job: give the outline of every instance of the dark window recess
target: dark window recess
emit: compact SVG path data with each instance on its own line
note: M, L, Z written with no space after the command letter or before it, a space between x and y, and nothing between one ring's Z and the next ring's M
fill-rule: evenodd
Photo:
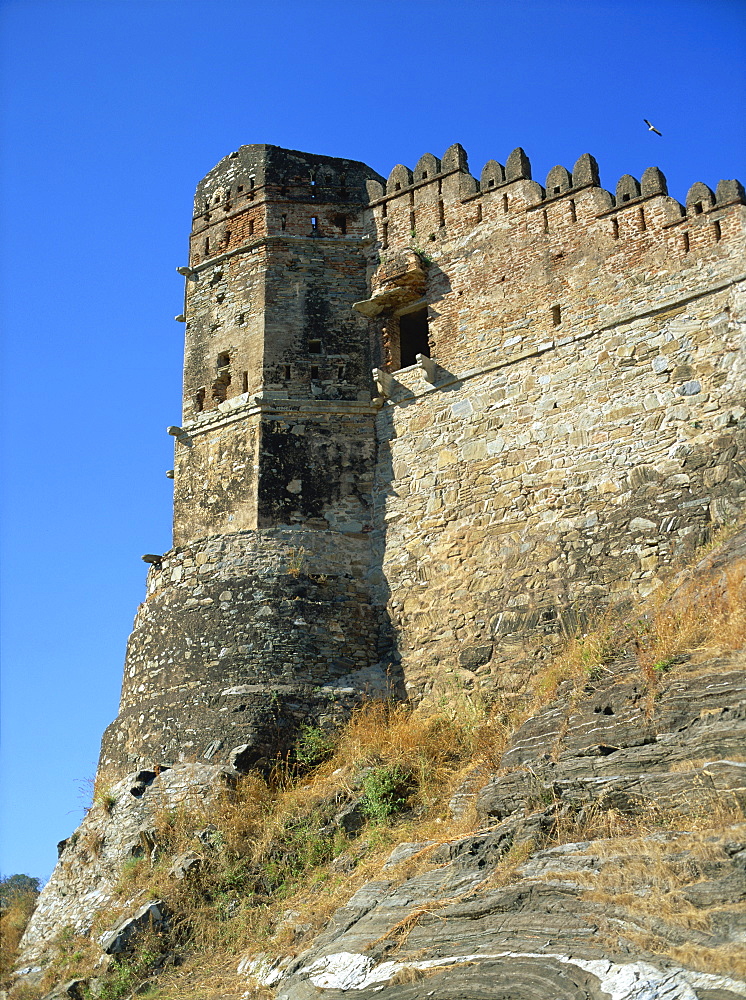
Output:
M401 184L400 182L396 182L395 185L395 190L397 191L401 190Z
M242 393L247 393L249 387L248 372L245 370L242 374Z
M245 313L240 313L238 319L239 325L243 325L245 322Z
M254 229L255 227L254 220L249 220L248 225L248 232L249 236L255 235L254 234Z
M225 401L227 397L227 383L220 378L214 382L212 388L212 394L213 400L219 403Z
M197 392L195 398L195 408L197 412L202 412L204 408L204 405L206 393L205 388L200 388Z
M482 221L482 206L483 205L479 204L477 205L477 209L476 222L478 223Z
M414 211L410 211L409 216L409 220L410 232L413 239L416 238L416 220Z
M428 320L427 307L414 312L402 315L399 319L400 335L400 367L407 367L416 364L416 355L421 354L430 357L430 349L428 337Z
M344 380L346 376L346 365L339 365L337 374L339 380Z
M243 185L238 185L237 190L238 193L243 192L244 188Z
M291 379L291 366L289 365L284 365L284 380L287 380L286 381Z
M387 204L385 201L382 205L382 217L385 218L387 217Z
M445 221L444 204L441 199L438 203L439 223L440 227L445 227Z
M543 232L548 234L549 230L548 214L546 210L543 210L542 214Z
M683 249L686 254L690 251L690 237L688 232L683 232Z
M569 207L571 220L573 223L577 222L577 217L576 204L574 200L570 198L569 203Z
M509 209L509 202L508 195L504 194L502 198L502 208L503 212L507 213Z
M553 190L553 194L557 195L561 193L561 187L559 186L555 186Z
M495 182L494 178L490 178L488 182L488 186L489 188L493 188L495 186Z
M315 354L322 354L322 341L317 339L313 339L308 341L308 352Z
M209 237L204 240L204 252L205 254L209 254L210 250L210 242Z
M622 195L622 201L627 203L630 199L630 194L627 192Z
M722 235L720 222L716 220L713 224L714 236L716 242L720 241Z
M310 379L315 380L319 378L319 366L315 365L310 365Z
M221 375L228 374L228 382L230 379L230 373L225 371L230 365L230 354L227 352L223 352L218 355L217 362L217 367L218 371Z
M640 206L639 213L639 229L643 232L647 230L647 223L645 215L644 208Z
M231 236L230 230L226 230L224 236L224 243L226 247L229 245Z
M255 180L254 178L250 178L249 181L250 188L253 190L255 186Z
M347 216L339 214L335 216L333 220L335 227L339 229L342 235L347 235Z
M388 223L383 221L382 228L382 249L388 249Z
M612 228L612 236L615 240L619 238L619 225L618 220L615 218L611 220Z
M281 217L281 230L284 231L286 230L287 218L286 214L282 214Z
M703 204L700 202L694 204L694 213L697 214L701 214L703 211Z
M556 326L560 325L561 321L561 309L560 305L554 305L551 310L553 325Z
M318 232L318 217L311 217L311 228L314 233Z

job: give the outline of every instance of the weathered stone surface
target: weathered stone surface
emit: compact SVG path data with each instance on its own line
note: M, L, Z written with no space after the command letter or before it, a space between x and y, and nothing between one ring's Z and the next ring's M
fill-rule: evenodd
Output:
M165 927L167 920L165 906L162 901L153 901L143 905L130 917L124 918L110 931L101 937L101 945L104 952L111 955L125 953L134 947L138 935L147 930L160 930Z

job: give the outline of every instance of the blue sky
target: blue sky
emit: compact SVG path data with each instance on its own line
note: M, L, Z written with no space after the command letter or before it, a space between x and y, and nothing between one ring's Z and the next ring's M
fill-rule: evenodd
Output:
M366 161L385 176L398 161L413 167L419 156L461 141L477 176L485 161L524 146L540 183L554 164L571 165L585 151L599 159L602 183L613 190L619 177L658 164L668 177L670 193L682 200L691 183L746 175L745 95L746 5L742 0L511 0L276 0L271 4L250 0L8 0L0 4L1 282L3 346L3 449L2 872L48 877L56 857L55 844L76 826L84 811L79 788L94 774L101 732L116 714L126 637L145 588L141 554L170 548L172 442L164 428L179 421L183 328L171 318L181 310L183 285L174 267L185 263L193 192L198 181L218 160L241 144L261 142ZM664 137L648 133L641 119L652 120Z

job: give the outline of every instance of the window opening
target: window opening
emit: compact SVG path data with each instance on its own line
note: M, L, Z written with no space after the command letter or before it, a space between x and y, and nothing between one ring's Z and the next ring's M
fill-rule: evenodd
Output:
M388 203L384 202L381 207L382 207L382 218L386 218L387 216L387 204Z
M690 237L688 232L683 232L683 248L685 253L688 253L690 250Z
M210 241L208 236L204 241L204 252L206 255L209 254L210 250Z
M289 365L284 365L284 380L290 380L291 376L291 366Z
M428 334L428 312L426 307L413 312L399 316L400 342L400 367L404 368L416 364L416 355L421 354L430 358L430 348Z
M502 208L503 212L508 213L509 202L507 194L504 194L502 198Z
M195 398L195 408L197 412L202 412L204 409L204 405L206 393L204 386L197 391Z
M643 207L639 207L639 225L640 231L647 231L647 224L644 209Z
M401 184L400 182L396 182L395 185L395 189L396 191L400 191L401 189Z
M247 393L249 388L248 372L245 370L242 374L242 393Z
M482 212L482 207L481 203L477 205L477 212L476 219L477 223L481 222L483 217Z
M703 206L702 202L699 202L694 204L694 210L695 214L702 214L703 210Z
M319 377L319 366L315 365L311 365L310 370L310 376L312 380L317 380Z
M284 213L281 216L281 230L284 231L286 230L287 217Z
M249 220L248 225L248 232L249 236L255 235L254 234L254 220Z
M255 178L251 177L250 179L249 177L249 183L250 189L254 190L255 184Z
M238 319L238 321L239 325L243 325L245 322L245 313L240 313Z
M242 185L238 185L237 190L238 194L239 193L243 192L244 188L244 186Z
M427 179L428 175L428 174L427 170L423 170L421 176L421 178L422 180Z
M628 202L630 199L630 195L628 192L623 194L622 199L623 202Z
M445 225L444 204L442 200L439 200L438 204L439 222L439 226L444 227Z
M410 210L409 217L410 232L414 238L416 232L416 225L415 212Z
M561 193L561 186L555 186L553 190L553 194L557 195Z
M338 368L337 375L339 380L344 380L346 375L346 365L339 365Z
M713 224L713 227L715 239L716 242L720 241L722 233L721 230L721 226L720 222L716 220Z
M382 249L388 249L388 222L383 222L382 227Z
M318 217L311 217L311 228L314 234L318 231Z
M611 221L612 227L612 236L615 240L619 238L619 224L617 219L613 218Z
M308 349L309 353L320 354L322 353L322 343L320 339L311 339L308 343Z
M490 188L494 188L495 186L495 180L494 178L490 178L488 182L488 187Z
M226 368L230 366L230 354L227 352L223 352L218 355L217 362L217 366L218 370Z
M333 221L335 226L339 229L342 235L347 235L347 217L341 214L335 216Z
M546 210L543 210L542 214L543 230L544 233L549 233L549 227L548 214Z
M576 204L574 199L569 199L569 207L571 220L573 223L577 222L577 215Z
M561 324L561 309L560 305L554 305L551 310L553 325L557 326Z

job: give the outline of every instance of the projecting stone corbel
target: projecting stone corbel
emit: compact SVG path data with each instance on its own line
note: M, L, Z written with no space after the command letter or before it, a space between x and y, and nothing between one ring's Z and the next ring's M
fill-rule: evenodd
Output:
M372 371L373 380L379 396L383 398L391 398L394 386L394 380L390 374L378 368L374 368Z
M420 354L416 354L416 363L423 372L425 380L431 384L435 384L437 364L430 357Z

